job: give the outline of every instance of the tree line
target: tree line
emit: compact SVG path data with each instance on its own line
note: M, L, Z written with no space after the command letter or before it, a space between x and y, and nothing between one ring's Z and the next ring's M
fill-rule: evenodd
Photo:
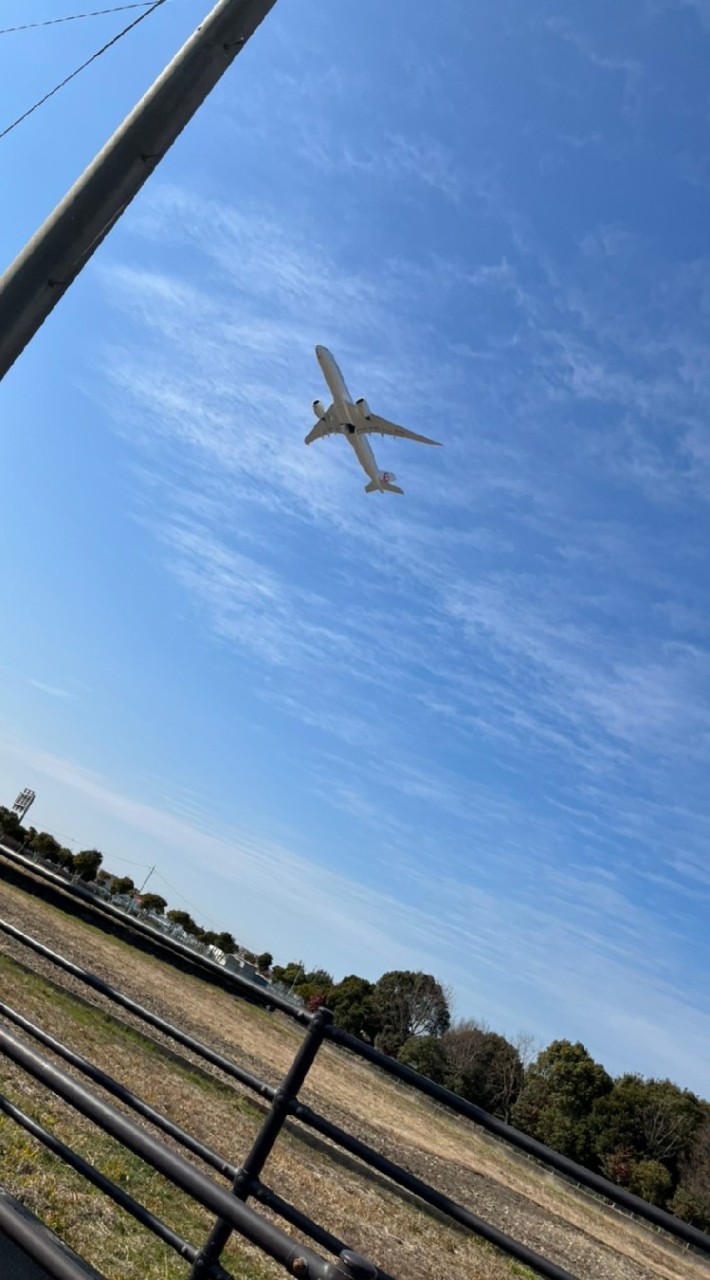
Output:
M187 911L176 909L167 910L167 900L159 894L150 892L139 894L131 876L113 876L103 868L103 854L97 849L87 849L74 854L47 831L38 831L33 827L24 828L15 813L0 805L0 834L18 847L23 848L88 884L95 883L104 888L113 896L127 896L139 901L141 910L165 918L202 943L215 946L227 954L239 953L241 957L263 972L268 972L273 959L268 951L257 955L240 948L230 932L208 930L197 924Z
M582 1044L559 1039L537 1052L529 1035L511 1040L472 1019L452 1022L450 994L432 975L403 971L386 972L375 984L353 974L336 983L325 970L306 971L299 961L283 967L273 966L272 977L301 996L312 1010L326 1003L341 1027L568 1157L704 1230L710 1230L710 1103L670 1081L628 1073L613 1078Z
M579 1041L557 1040L536 1053L531 1037L509 1039L474 1020L451 1021L451 992L432 975L413 971L389 971L373 982L352 973L337 983L326 969L307 970L301 960L275 966L271 952L257 954L240 949L231 933L205 930L184 910L170 909L161 894L141 894L140 909L163 916L202 942L242 956L283 989L298 996L312 1012L325 1003L332 1011L336 1022L347 1031L596 1172L704 1230L710 1230L710 1103L666 1079L648 1079L632 1072L613 1078ZM103 882L112 894L138 895L131 877L113 877L102 868L102 853L92 848L73 854L48 833L23 828L15 814L0 805L0 833L87 882Z

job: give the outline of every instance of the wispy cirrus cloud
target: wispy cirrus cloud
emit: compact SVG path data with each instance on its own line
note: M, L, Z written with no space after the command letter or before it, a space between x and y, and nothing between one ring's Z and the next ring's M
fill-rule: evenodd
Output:
M252 543L250 558L224 542L236 533L229 509L235 501L338 530L356 529L360 550L376 571L384 560L427 592L432 646L445 644L463 665L484 642L490 666L478 688L487 694L488 706L467 708L460 681L450 681L442 663L433 666L459 716L493 732L538 732L550 745L585 738L590 752L614 759L653 726L681 740L691 724L683 709L693 703L702 667L653 625L659 639L615 655L609 613L628 606L628 582L615 599L595 590L581 603L562 586L549 591L545 580L572 578L585 548L586 530L537 470L525 475L531 454L524 435L508 428L504 453L510 510L501 507L495 466L501 464L486 434L461 442L465 410L456 376L445 394L453 434L447 443L456 463L469 461L463 486L446 463L433 491L437 503L496 497L498 526L493 544L465 530L482 568L473 582L461 562L462 536L445 524L427 535L403 513L383 510L375 523L349 500L353 475L341 450L304 450L298 434L278 429L278 417L300 418L308 398L294 312L309 301L316 325L341 325L331 301L342 292L362 307L387 293L389 312L399 311L397 346L388 370L376 356L368 377L390 397L400 388L407 409L412 383L404 362L417 359L417 387L433 387L441 371L438 354L422 359L421 336L405 316L408 291L396 287L405 274L396 262L373 280L341 272L324 254L220 207L168 190L140 217L136 229L153 239L179 211L177 237L218 260L241 292L264 310L260 322L237 328L225 299L138 269L112 269L112 284L154 344L149 375L131 353L112 359L111 377L141 405L140 419L147 431L192 460L178 487L189 508L199 490L223 525L219 537L177 521L161 528L176 575L208 609L217 632L275 655L277 647L317 658L323 647L348 655L351 636L361 647L361 670L368 674L368 636L378 657L368 678L383 668L393 687L419 693L412 675L417 659L399 660L417 626L410 610L396 628L388 623L389 602L360 624L345 607L340 626L317 620L332 604L287 588L271 566L266 572L253 555L254 534L240 517L239 539ZM555 280L559 295L545 302L568 327L543 333L547 351L520 332L517 345L532 376L526 412L537 413L546 389L547 407L599 402L643 415L664 409L664 401L624 371L611 372L606 344L598 338L604 313L587 311L574 332L574 298ZM468 270L465 289L499 289L537 321L541 305L521 283L526 263L503 262ZM547 575L499 572L496 551L515 560L519 530L526 525L543 533L550 554L557 542L572 573L550 560ZM363 364L370 341L357 322L344 338ZM591 535L595 565L603 558L607 528L596 522ZM657 467L665 501L675 500L665 452ZM684 387L669 371L666 413L676 409ZM179 332L186 357L179 373L173 368L169 346ZM608 546L618 571L622 567L629 534ZM512 696L510 680L535 672L530 691ZM602 474L621 462L599 457ZM627 482L639 464L628 460L623 471ZM310 283L317 274L324 286L314 297ZM515 362L515 347L497 355ZM410 399L415 421L422 402ZM382 656L394 652L397 671ZM636 427L648 450L651 438ZM422 464L410 453L414 474ZM587 446L584 465L594 456Z
M468 186L466 175L450 150L435 137L423 135L414 138L388 132L367 150L358 150L326 135L311 137L304 147L307 160L325 175L345 174L367 177L378 183L404 184L414 189L423 186L456 205L460 204Z
M258 915L261 937L279 934L283 946L315 963L324 953L347 960L349 947L356 945L363 958L361 965L376 977L379 965L417 963L473 990L480 1011L511 1032L527 1024L529 993L545 993L538 1025L548 1037L560 1033L614 1036L613 1068L632 1068L642 1045L653 1068L703 1088L701 1049L709 1033L707 1017L677 992L672 981L672 934L656 932L657 947L647 947L655 922L626 898L615 875L589 867L563 873L551 866L547 873L549 893L544 907L534 906L520 887L504 895L435 869L408 868L418 885L425 908L407 903L395 885L392 892L371 887L303 858L295 849L243 830L221 830L196 808L188 817L120 792L99 775L6 734L1 736L0 749L44 779L44 792L57 785L62 793L79 793L87 820L94 824L108 860L122 851L129 831L134 852L169 850L172 880L178 875L197 911L206 864L227 888L238 884L240 908L228 924L249 944L249 917ZM498 996L491 993L492 976L502 967L516 969L519 993L502 1008ZM599 928L601 918L616 922L611 937ZM356 791L349 797L354 815L361 800Z
M104 268L104 279L133 336L103 353L112 417L139 447L137 515L154 540L154 554L179 586L206 634L249 661L255 689L268 711L301 726L309 762L293 762L305 791L337 818L339 855L350 867L366 840L367 911L381 912L376 890L392 886L391 923L416 955L447 954L451 974L479 1001L486 981L517 963L546 1006L547 1025L588 1016L600 1036L642 1034L620 1000L604 1006L598 984L633 1001L648 1035L658 1006L666 1027L680 1024L676 923L656 903L653 875L670 881L687 911L703 842L703 772L709 724L708 656L703 636L685 623L702 615L707 592L688 567L697 553L685 506L704 497L703 442L708 398L700 352L704 266L665 262L639 232L608 218L576 232L568 256L556 254L517 207L502 173L486 162L444 194L455 217L464 199L493 235L485 250L377 248L357 264L328 220L294 203L289 212L201 197L177 187L159 187L131 219L129 249ZM305 449L309 402L322 391L310 348L318 340L334 346L353 388L381 410L446 441L438 458L382 443L408 494L401 506L363 500L357 471L342 442ZM386 166L425 163L418 134L403 148L337 150L330 135L304 161L306 174L393 176ZM579 44L562 34L599 74L619 74L631 95L643 77L639 67ZM457 160L444 146L418 185L447 183ZM512 1029L524 1002L511 991L505 1018ZM659 942L649 968L648 937ZM654 305L660 292L674 307Z

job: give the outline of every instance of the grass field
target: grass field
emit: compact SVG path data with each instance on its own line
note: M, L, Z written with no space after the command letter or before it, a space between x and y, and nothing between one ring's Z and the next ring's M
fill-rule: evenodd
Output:
M322 1051L303 1092L304 1101L512 1235L587 1280L707 1280L710 1268L648 1229L622 1217L537 1168L475 1128L330 1046ZM261 1121L263 1104L157 1033L146 1036L141 1024L0 933L0 985L4 1001L110 1073L235 1164L245 1155ZM447 1280L451 1277L497 1280L531 1275L340 1153L293 1124L280 1139L263 1176L267 1183L399 1280ZM289 1066L302 1033L283 1018L250 1007L199 980L188 977L13 887L0 887L0 915L275 1085ZM187 1277L189 1267L7 1120L0 1118L0 1181L112 1280ZM0 1059L0 1086L5 1094L73 1146L194 1243L201 1243L212 1224L208 1214L7 1062ZM285 1274L256 1250L237 1241L225 1256L225 1267L246 1280Z

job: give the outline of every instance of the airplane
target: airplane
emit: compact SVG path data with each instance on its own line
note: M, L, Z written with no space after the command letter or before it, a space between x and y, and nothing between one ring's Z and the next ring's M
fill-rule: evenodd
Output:
M364 398L353 401L335 359L327 348L318 344L315 352L326 382L333 397L333 402L327 410L320 400L313 401L313 409L318 421L305 438L307 445L320 438L335 434L345 435L370 481L365 487L365 493L380 492L403 494L403 490L394 483L396 477L393 472L379 470L367 436L374 433L408 439L430 445L440 445L440 443L413 432L372 413Z

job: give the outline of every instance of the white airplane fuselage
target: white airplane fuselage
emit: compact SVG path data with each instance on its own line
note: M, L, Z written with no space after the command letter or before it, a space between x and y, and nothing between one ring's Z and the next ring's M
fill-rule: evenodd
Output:
M317 358L324 377L333 398L333 407L337 415L341 431L352 447L363 469L369 478L378 489L383 490L382 475L388 475L380 472L367 436L358 432L358 427L366 426L367 419L358 405L351 397L341 372L334 357L328 349L320 345L315 348Z

